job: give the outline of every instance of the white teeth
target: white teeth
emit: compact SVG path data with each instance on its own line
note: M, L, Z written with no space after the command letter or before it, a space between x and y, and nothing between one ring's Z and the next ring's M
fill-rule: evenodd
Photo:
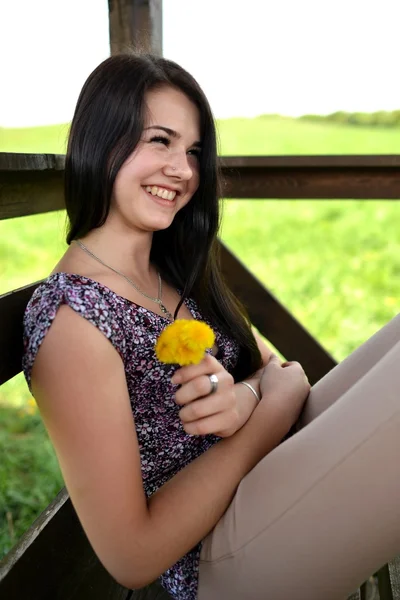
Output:
M146 191L154 196L157 196L163 199L167 199L167 200L171 201L175 198L176 194L176 192L175 191L171 191L164 188L160 188L157 186L146 186Z

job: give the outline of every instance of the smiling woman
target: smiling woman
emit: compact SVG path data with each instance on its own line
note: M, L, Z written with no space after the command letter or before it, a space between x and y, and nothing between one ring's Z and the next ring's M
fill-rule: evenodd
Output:
M296 598L335 600L346 595L395 554L399 547L400 487L393 475L400 451L399 386L400 318L396 319L311 389L301 365L291 362L281 363L252 331L246 315L222 279L217 252L219 220L219 185L214 121L206 98L194 78L173 62L148 55L117 55L106 60L90 75L80 95L71 128L65 167L65 200L69 220L68 249L46 281L36 289L27 307L24 323L24 373L54 445L68 491L85 532L102 563L117 581L129 588L142 587L158 577L175 600L258 600L267 594L275 600ZM172 320L202 320L214 330L202 359L182 366L159 361L154 347ZM180 321L178 329L186 348L194 345ZM368 527L378 511L383 516L374 532ZM370 465L374 460L375 487L370 487ZM174 347L177 328L167 341ZM332 582L332 569L341 574ZM287 437L295 424L299 432Z
M119 228L118 221L122 218L125 225L130 229L152 231L164 230L171 225L176 214L191 200L199 185L200 122L198 108L187 96L180 91L170 87L163 87L147 93L145 125L141 138L135 149L122 166L115 180L114 191L115 202L110 211L109 221L115 225L115 231ZM141 190L146 191L145 198Z
M90 75L79 97L69 137L65 170L65 201L69 221L68 248L46 282L36 291L26 311L24 371L56 450L70 496L95 551L114 577L132 588L164 572L163 583L176 598L192 598L196 592L200 534L180 535L177 546L160 554L160 562L144 561L143 546L157 535L158 521L167 504L155 512L154 530L146 506L146 498L154 495L166 482L219 441L240 429L257 405L251 388L234 384L246 378L259 390L260 375L253 375L262 365L260 347L240 306L221 281L215 242L219 225L219 195L215 126L208 103L196 81L174 62L146 55L117 55L106 60ZM216 335L216 343L201 363L202 373L197 373L182 399L175 398L176 387L170 380L177 366L158 363L154 353L155 341L166 325L175 318L209 320ZM133 519L137 544L127 547L126 526ZM160 531L160 549L173 533ZM216 392L209 396L211 381Z

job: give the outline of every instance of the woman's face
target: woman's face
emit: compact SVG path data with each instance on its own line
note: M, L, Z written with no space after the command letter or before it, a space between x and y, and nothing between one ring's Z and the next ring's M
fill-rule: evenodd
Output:
M169 227L178 211L188 203L199 186L200 120L199 111L189 98L176 88L163 87L147 93L146 100L147 108L144 127L140 141L135 149L122 166L115 180L110 217L121 219L126 226L132 229L151 232Z

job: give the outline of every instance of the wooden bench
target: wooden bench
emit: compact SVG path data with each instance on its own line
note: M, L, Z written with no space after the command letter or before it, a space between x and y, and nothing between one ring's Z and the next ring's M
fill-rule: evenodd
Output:
M126 600L130 599L165 600L170 598L157 582L140 591L127 590L116 583L99 562L90 547L64 488L0 564L0 597L6 600L93 600ZM400 157L233 157L224 159L222 164L226 185L226 196L238 198L297 197L318 198L323 191L323 197L383 197L400 198ZM241 300L247 305L251 320L265 337L287 358L301 360L313 384L335 365L335 361L258 280L246 268L227 248L221 245L223 270L229 283ZM0 154L0 219L45 212L62 208L62 184L63 158L50 155L28 155ZM21 371L22 342L22 319L25 307L37 283L0 296L0 385ZM400 562L398 558L380 570L376 577L381 600L400 600ZM367 600L370 581L351 596L352 600ZM332 573L333 578L341 575Z

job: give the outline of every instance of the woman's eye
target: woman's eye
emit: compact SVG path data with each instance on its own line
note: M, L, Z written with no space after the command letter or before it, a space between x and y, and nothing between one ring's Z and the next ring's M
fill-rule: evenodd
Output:
M164 136L155 136L150 139L150 142L153 142L163 144L166 146L169 146L170 142L169 138L168 138Z
M198 158L200 157L201 151L199 148L194 148L190 150L189 149L188 154L189 154Z

